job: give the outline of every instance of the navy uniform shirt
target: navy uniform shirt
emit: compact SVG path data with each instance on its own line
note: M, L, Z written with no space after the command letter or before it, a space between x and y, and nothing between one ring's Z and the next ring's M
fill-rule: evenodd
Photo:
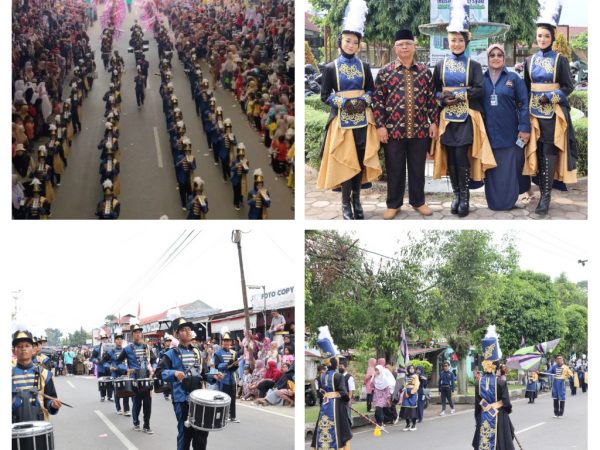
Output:
M490 97L494 92L494 87L488 70L484 75L484 96L483 100L484 112L484 120L487 134L491 144L492 148L501 148L514 147L517 139L518 132L524 132L529 133L531 129L528 108L528 95L525 83L516 73L510 72L504 67L495 85L495 92L497 96L498 106L492 106Z

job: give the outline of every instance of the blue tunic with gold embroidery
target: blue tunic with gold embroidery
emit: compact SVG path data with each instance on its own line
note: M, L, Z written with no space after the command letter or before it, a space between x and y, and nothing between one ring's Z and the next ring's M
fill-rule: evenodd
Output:
M472 444L472 447L476 450L514 450L513 440L514 434L514 429L509 417L509 415L512 411L508 388L506 382L500 379L494 374L484 373L476 385L475 396L475 409L476 429Z
M320 411L312 441L311 447L315 449L336 449L343 448L352 437L352 433L350 427L350 421L346 407L344 402L348 402L348 395L343 377L335 370L329 370L320 377L320 387L324 394L324 398Z

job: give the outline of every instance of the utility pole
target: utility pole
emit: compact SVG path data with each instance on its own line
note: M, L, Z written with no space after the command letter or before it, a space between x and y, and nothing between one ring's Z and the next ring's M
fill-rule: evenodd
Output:
M264 325L264 336L266 336L267 329L266 310L266 298L265 285L250 285L249 284L248 289L262 289L263 293L263 308L262 312Z
M244 308L245 320L245 326L248 333L250 333L250 320L249 316L247 296L245 278L244 274L242 254L241 243L241 230L232 230L232 242L237 244L238 253L239 261L242 290Z

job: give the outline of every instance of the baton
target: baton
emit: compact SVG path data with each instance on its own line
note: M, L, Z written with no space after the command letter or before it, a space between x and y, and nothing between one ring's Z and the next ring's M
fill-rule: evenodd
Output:
M369 418L365 415L361 413L352 407L350 405L350 409L356 413L369 422L377 428L383 431L388 434L390 433L383 427L374 422Z
M42 394L44 398L51 400L56 400L60 401L62 405L72 408L74 407L56 398L50 396L46 394Z
M520 449L521 450L523 450L523 448L515 433L514 436L513 436L517 443Z

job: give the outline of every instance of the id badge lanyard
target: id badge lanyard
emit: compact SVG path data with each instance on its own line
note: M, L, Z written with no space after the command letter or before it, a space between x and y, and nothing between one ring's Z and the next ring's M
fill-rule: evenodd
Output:
M491 106L498 106L498 96L497 96L495 88L496 88L496 84L499 80L500 78L499 76L495 83L492 81L493 88L493 92L490 96L490 102Z

